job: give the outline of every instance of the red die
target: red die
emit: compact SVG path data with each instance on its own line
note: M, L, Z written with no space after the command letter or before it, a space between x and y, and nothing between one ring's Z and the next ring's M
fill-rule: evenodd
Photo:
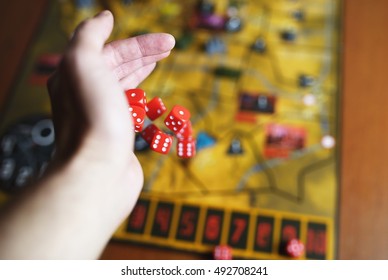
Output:
M151 124L147 126L140 134L145 141L150 145L154 136L159 130L157 126L153 124Z
M292 239L287 243L286 247L286 251L288 255L292 257L297 258L303 255L304 251L304 245L300 240L296 239Z
M158 131L153 138L152 142L151 140L150 148L155 151L163 154L167 154L169 151L171 147L173 139L172 136L169 135L161 131Z
M185 125L189 120L190 118L190 113L187 109L182 106L178 105L175 105L164 121L165 125L172 131L177 134Z
M192 139L192 137L193 132L192 125L190 119L185 125L176 135L178 139Z
M196 152L196 143L194 139L178 139L177 148L177 153L179 157L184 158L191 158L195 156Z
M173 140L172 136L169 135L163 132L154 125L152 124L148 126L141 133L141 135L144 139L150 146L150 147L153 151L158 152L163 154L167 154L169 152L172 145Z
M143 108L145 111L146 101L146 94L144 90L136 88L137 89L129 89L125 91L125 94L127 98L128 104L132 106L137 106Z
M232 260L232 248L226 245L220 245L215 247L213 256L215 260Z
M148 117L150 120L154 120L161 116L167 109L166 108L162 101L162 99L158 97L154 97L152 100L147 103L146 108L146 113Z
M143 125L145 120L145 116L146 114L144 109L138 106L131 105L131 107L129 107L129 110L133 118L135 132L139 132L142 131Z

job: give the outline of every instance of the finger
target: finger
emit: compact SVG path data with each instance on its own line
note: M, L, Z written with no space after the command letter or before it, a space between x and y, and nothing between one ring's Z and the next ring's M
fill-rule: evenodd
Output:
M150 34L142 35L131 38L122 40L114 41L106 45L104 49L104 55L109 66L113 68L125 63L138 59L145 57L157 55L171 51L175 44L175 40L173 36L169 34L165 33L154 33Z
M142 58L129 62L124 63L118 66L113 70L118 80L120 80L130 75L143 67L148 66L146 65L152 64L166 57L170 54L170 52L167 52L157 55L150 56Z
M120 84L124 90L137 87L154 69L156 65L156 63L155 63L144 66L136 71L131 75L124 78L120 80Z
M102 50L106 41L109 37L112 31L113 27L113 14L109 11L105 10L94 17L84 21L77 27L70 43L70 47L87 47L88 49L92 48L96 50Z

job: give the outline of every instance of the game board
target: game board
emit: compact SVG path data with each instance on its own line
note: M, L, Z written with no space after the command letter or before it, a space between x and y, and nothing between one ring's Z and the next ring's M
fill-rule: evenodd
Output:
M132 214L115 233L115 239L207 253L219 244L230 244L235 258L286 259L284 244L291 238L299 238L305 245L304 259L332 259L336 257L337 206L338 192L338 158L339 92L339 38L340 0L261 0L175 1L171 0L125 1L63 1L52 3L41 32L31 50L28 61L8 105L2 125L2 131L25 116L51 113L44 85L47 74L39 65L54 65L74 27L83 19L107 7L115 13L116 25L111 40L149 32L169 32L175 36L177 44L170 57L160 62L152 75L139 86L146 91L148 99L159 95L169 109L178 103L190 110L197 144L197 155L189 161L178 158L174 149L166 156L148 150L141 138L137 137L137 155L144 169L145 183L141 197ZM157 120L158 127L163 127L162 120Z

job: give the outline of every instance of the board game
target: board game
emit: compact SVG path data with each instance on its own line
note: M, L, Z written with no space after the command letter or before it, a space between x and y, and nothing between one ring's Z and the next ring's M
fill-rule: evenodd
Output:
M0 177L4 189L9 189L21 175L20 188L29 176L36 176L49 162L49 149L53 147L52 126L49 122L50 108L44 81L55 66L72 31L79 22L103 9L110 9L115 15L115 29L110 39L118 39L150 32L169 32L176 38L176 47L168 58L160 62L154 72L139 87L145 90L149 99L155 96L162 98L167 108L179 104L189 109L196 142L196 156L190 159L179 159L174 148L167 156L152 152L140 137L136 137L136 152L144 170L145 182L141 196L133 212L114 234L114 239L209 254L217 244L228 244L233 250L233 258L264 259L289 259L283 247L290 238L297 238L303 242L305 249L302 259L336 259L338 180L339 94L339 31L341 2L337 0L246 0L180 1L176 0L120 1L77 1L63 0L53 2L49 8L45 22L30 52L24 69L8 103L1 125L3 135L29 133L34 130L41 131L40 148L30 152L35 156L42 153L47 155L26 172L16 168L32 161L20 160L20 164L11 163L10 137L3 138ZM23 129L10 133L17 123L23 123ZM41 116L29 125L30 116ZM1 197L5 200L9 192L5 191ZM160 128L163 121L156 120Z

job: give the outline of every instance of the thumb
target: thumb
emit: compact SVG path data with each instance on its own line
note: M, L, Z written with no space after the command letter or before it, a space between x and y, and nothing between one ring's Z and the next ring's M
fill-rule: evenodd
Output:
M79 25L75 31L74 35L71 40L70 45L72 47L81 47L93 48L96 50L102 50L104 45L106 41L109 37L112 31L113 27L113 16L111 12L107 10L101 12L94 17L86 20L79 24Z

